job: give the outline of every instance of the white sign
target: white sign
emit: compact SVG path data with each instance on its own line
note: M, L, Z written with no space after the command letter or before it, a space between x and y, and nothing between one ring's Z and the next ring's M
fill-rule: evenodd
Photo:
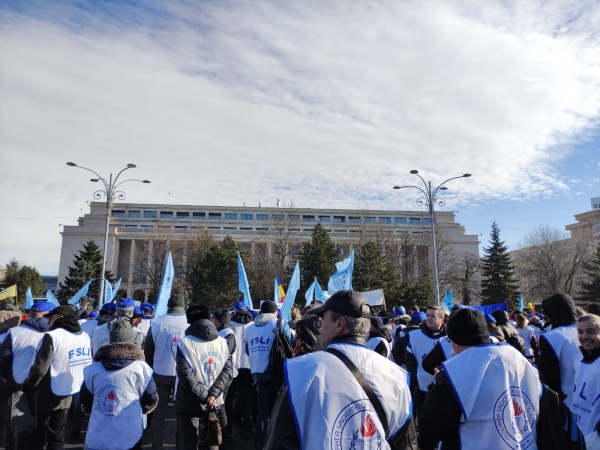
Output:
M596 197L591 199L591 205L593 210L600 209L600 197Z

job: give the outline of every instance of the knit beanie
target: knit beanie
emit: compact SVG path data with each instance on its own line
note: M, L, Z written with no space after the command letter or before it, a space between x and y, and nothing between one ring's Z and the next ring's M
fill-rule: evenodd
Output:
M269 313L273 314L277 312L278 308L277 309L277 305L274 301L268 300L264 300L266 301L263 301L260 307L260 312L264 314L265 313Z
M130 319L133 317L135 305L133 298L123 298L116 304L116 316L123 319Z
M108 324L109 330L109 337L110 343L121 342L134 343L135 339L132 326L127 320L113 320Z
M184 308L185 306L185 300L182 298L175 297L171 297L168 301L167 306L167 308L172 308L179 307Z
M207 305L201 304L193 304L188 307L186 313L187 323L190 324L202 319L209 319L210 315L210 311Z
M228 309L219 309L215 311L214 311L212 315L216 320L220 322L222 326L226 325L230 320L230 315Z
M457 311L450 316L447 326L447 335L449 339L457 345L468 346L474 346L489 343L489 336L485 319L481 311L467 308L464 308Z

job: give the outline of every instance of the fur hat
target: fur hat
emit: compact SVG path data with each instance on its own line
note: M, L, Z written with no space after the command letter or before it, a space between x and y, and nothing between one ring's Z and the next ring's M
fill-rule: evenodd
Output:
M186 312L187 323L190 324L202 319L209 319L210 315L210 311L207 305L201 304L191 304L188 308Z
M466 308L464 308L457 311L450 316L447 326L447 335L449 339L457 345L468 346L474 346L489 343L489 334L487 330L487 325L482 311Z
M121 342L134 343L135 337L133 332L133 328L129 321L125 320L113 320L108 324L109 330L109 335L110 343Z

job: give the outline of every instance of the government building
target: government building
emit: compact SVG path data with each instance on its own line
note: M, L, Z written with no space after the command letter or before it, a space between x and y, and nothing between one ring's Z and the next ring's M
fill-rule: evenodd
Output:
M340 259L349 253L368 233L382 233L392 238L388 242L413 242L411 250L420 253L429 263L431 258L430 241L431 220L427 211L367 210L257 207L208 206L114 203L110 213L106 269L122 280L120 295L142 300L148 298L149 288L142 271L151 263L149 252L152 240L159 236L168 236L170 240L183 241L204 232L211 233L217 242L229 236L241 246L242 251L272 255L275 250L274 243L278 236L285 232L289 239L285 253L296 254L303 243L311 239L315 225L319 223L328 231L331 238L340 248ZM106 202L91 202L89 213L78 219L78 225L63 227L58 282L63 282L74 259L88 240L93 240L103 249L107 215ZM454 212L437 211L435 215L436 236L444 236L445 243L455 251L479 255L479 236L465 234L464 227L455 222ZM414 268L415 276L425 268L421 265Z

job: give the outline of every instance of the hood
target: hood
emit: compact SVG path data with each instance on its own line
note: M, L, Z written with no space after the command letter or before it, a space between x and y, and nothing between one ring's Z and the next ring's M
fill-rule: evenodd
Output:
M577 315L574 302L571 296L567 294L556 294L543 300L542 303L544 313L549 317L553 328L561 326L577 324Z
M374 332L370 333L369 334L369 338L376 337L380 337L384 339L391 344L392 340L390 330L384 327Z
M236 311L234 315L232 316L231 321L242 324L247 324L252 322L253 321L253 317L251 313L247 311Z
M266 325L266 324L274 321L277 320L277 316L275 314L271 313L263 313L259 315L254 319L254 321L255 325L259 327Z
M49 327L48 323L48 319L44 317L40 317L40 318L33 319L29 319L25 321L22 322L22 326L26 326L30 328L40 332L44 332L48 331Z
M107 344L100 347L94 355L94 361L100 361L106 370L112 371L120 369L130 364L134 361L144 361L144 354L140 347L137 344L125 342L117 342L115 343Z
M206 319L201 319L192 323L185 331L185 336L192 336L201 339L205 341L211 341L215 340L219 336L217 330L215 326L210 320Z
M492 311L492 315L496 321L496 325L505 325L508 323L509 319L508 313L505 311L500 310Z

